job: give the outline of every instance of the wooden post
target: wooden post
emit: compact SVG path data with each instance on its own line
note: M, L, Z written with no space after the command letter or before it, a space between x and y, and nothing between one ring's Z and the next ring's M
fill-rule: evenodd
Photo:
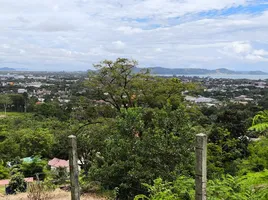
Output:
M69 158L70 177L71 185L71 200L80 200L80 190L79 183L78 164L77 147L77 145L76 136L72 135L68 136L68 137L70 141Z
M195 184L195 200L206 200L206 194L207 174L207 138L206 134L201 133L196 135L196 165Z

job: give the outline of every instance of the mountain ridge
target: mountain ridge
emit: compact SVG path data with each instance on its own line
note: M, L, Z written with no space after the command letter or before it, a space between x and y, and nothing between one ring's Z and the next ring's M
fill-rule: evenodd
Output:
M267 75L268 73L259 70L253 71L237 71L231 70L224 68L215 69L209 70L211 69L195 68L172 68L156 67L153 67L149 68L136 68L135 71L139 71L144 69L148 69L150 70L152 74L163 75L205 75L220 74L224 74L243 75Z
M4 68L0 68L0 71L15 71L17 70L13 68L3 67Z

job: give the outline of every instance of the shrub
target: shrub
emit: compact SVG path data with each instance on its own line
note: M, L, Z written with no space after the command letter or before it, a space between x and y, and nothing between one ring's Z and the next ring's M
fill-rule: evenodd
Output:
M7 168L2 165L1 164L0 162L0 180L3 179L8 178L9 174L9 172Z
M28 196L27 196L29 200L45 200L52 199L53 197L53 195L51 195L51 189L43 182L33 182L29 187L28 192Z
M96 181L92 181L90 182L82 182L80 183L81 189L81 193L97 193L101 192L102 189L101 184L101 183Z
M43 160L42 160L38 157L34 157L32 161L30 162L23 162L20 167L21 170L25 177L34 177L38 176L39 180L44 180L45 176L45 172L44 171L46 165L47 167L47 162Z
M8 189L10 192L12 194L20 192L25 192L27 188L27 185L24 179L24 177L20 172L16 172L18 173L13 174L9 183L8 188Z

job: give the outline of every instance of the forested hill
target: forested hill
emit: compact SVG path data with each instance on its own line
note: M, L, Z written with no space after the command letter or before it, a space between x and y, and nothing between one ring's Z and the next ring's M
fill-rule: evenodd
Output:
M158 74L162 75L169 74L180 75L178 74L185 75L189 74L202 75L221 74L239 74L258 75L263 75L268 73L261 71L235 71L224 68L221 68L213 70L198 68L178 68L170 69L172 68L155 67L151 67L153 68L149 68L152 74ZM135 71L138 72L143 68L136 68Z

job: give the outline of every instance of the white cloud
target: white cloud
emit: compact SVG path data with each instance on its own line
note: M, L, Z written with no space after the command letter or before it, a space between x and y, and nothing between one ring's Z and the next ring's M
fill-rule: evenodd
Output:
M221 51L222 53L232 57L234 57L246 61L244 60L255 61L260 61L265 62L263 61L268 61L268 51L266 51L262 49L254 49L250 43L245 41L238 41L228 44L225 46L223 51Z
M126 34L130 34L141 33L143 30L139 28L135 28L128 26L123 26L118 28L115 30L121 31Z
M116 42L112 42L113 47L116 49L120 50L125 48L126 46L126 44L124 42L120 41L114 41Z
M250 43L246 42L233 42L231 45L232 50L237 54L246 54L250 53L251 50L252 52L252 45L251 47Z
M158 52L162 52L163 51L162 48L156 48L155 51Z
M0 11L1 15L0 22L0 62L12 65L29 65L28 68L36 68L45 64L53 69L55 65L62 66L75 66L80 69L89 69L91 64L106 59L114 59L118 57L125 57L137 59L142 66L187 67L195 66L211 68L224 67L235 67L254 62L254 67L264 68L262 62L267 62L268 40L268 11L260 12L256 14L231 14L227 16L213 16L205 17L204 13L202 17L197 13L210 11L216 13L228 8L248 5L257 2L252 0L130 0L117 0L45 0L20 0L0 0Z
M67 21L62 21L51 19L49 20L47 20L40 23L39 24L32 27L30 27L30 29L39 31L50 32L67 31L75 30L76 28L74 24L67 23L69 22Z

